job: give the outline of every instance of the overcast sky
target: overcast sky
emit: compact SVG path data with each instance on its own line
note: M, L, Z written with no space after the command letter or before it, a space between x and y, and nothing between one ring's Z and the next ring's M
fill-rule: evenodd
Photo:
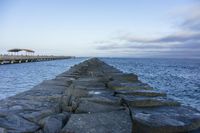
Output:
M200 0L115 0L0 0L0 53L5 53L6 49L17 48L29 48L35 50L37 54L73 55L76 56L93 56L126 57L142 57L187 58L200 58Z

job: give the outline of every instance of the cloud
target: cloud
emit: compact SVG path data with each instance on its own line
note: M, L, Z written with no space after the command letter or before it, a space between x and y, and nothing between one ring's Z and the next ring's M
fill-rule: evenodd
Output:
M187 34L189 35L183 34L175 34L159 38L155 39L147 40L149 39L139 40L137 38L133 38L127 37L122 40L122 37L118 37L120 38L120 42L118 39L102 43L98 43L97 49L99 50L103 50L120 49L140 49L144 50L145 49L163 49L178 48L187 49L196 48L200 49L200 33L197 33L193 34Z
M174 34L167 36L163 37L153 41L153 42L158 43L172 43L177 42L182 43L190 41L199 41L200 39L200 31L199 33L187 34L188 33L184 34Z
M189 19L183 23L182 22L182 27L183 27L190 30L199 31L200 29L200 15L198 16L197 16L194 18Z
M182 23L178 25L178 31L165 36L162 36L157 38L137 37L133 35L126 34L123 36L119 36L114 39L113 38L109 40L101 42L97 42L96 44L99 45L95 48L98 50L105 50L113 52L114 51L124 51L137 52L144 52L144 54L148 55L147 53L158 55L175 56L181 56L182 54L182 57L187 56L196 57L200 58L200 13L199 9L200 7L200 3L199 5L194 7L195 8L190 9L190 14L186 14Z
M190 30L199 32L200 30L200 12L199 7L200 9L200 3L198 3L198 4L194 6L190 9L189 8L189 13L186 17L186 18L183 23L181 23L180 27L187 30Z

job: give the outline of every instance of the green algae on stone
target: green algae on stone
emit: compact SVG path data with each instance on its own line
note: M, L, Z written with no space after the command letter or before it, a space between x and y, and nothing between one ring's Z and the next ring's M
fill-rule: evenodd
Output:
M108 87L109 88L115 90L153 90L153 88L146 84L139 82L124 82L114 81L110 81L110 83L109 81L107 85Z
M137 75L130 73L131 74L118 73L116 74L112 77L111 76L111 80L121 81L130 82L134 82L138 81L138 79Z
M131 87L123 86L125 87L121 86L119 87L115 86L117 87L112 87L113 90L153 90L153 88L149 87L150 88L139 86Z
M115 93L115 95L120 94L126 95L139 96L154 97L162 96L165 97L168 95L165 93L160 91L150 90L116 90Z
M121 97L123 102L131 107L142 107L144 108L149 107L153 107L168 106L180 106L180 103L171 99L170 99L166 97L150 97L140 96L136 96L126 95L121 94L117 95L117 96Z

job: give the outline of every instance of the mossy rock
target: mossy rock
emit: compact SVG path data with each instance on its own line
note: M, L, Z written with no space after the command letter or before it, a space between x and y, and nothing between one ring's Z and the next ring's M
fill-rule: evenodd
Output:
M139 96L154 97L159 97L160 96L165 97L168 95L165 93L160 91L154 90L116 90L115 93L116 94L130 95L135 96Z
M114 87L112 87L112 89L117 90L153 90L153 88L149 87L148 88L146 87L137 86L133 87L121 86L120 87L116 86Z
M108 88L115 90L153 90L153 88L146 84L138 82L132 83L133 82L122 83L124 82L121 83L116 81L113 81L109 82L107 86L108 86Z
M116 74L115 74L110 78L113 80L121 81L132 82L138 81L138 76L134 74L130 73L131 74L118 73Z

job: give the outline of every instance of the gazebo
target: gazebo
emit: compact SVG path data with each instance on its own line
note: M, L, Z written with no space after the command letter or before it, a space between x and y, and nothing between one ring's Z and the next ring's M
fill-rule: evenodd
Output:
M21 50L26 52L26 54L27 56L27 53L31 53L34 54L36 52L34 50L28 49L23 49Z
M14 53L18 55L18 52L25 51L27 56L27 53L34 53L36 51L29 49L23 49L16 48L8 50L8 52Z

